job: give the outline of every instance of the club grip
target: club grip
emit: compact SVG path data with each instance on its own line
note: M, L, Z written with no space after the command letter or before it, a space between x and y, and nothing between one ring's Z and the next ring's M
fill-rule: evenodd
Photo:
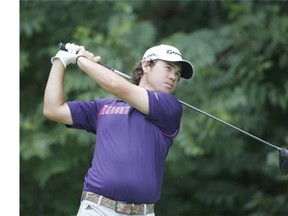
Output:
M68 51L66 48L64 43L60 42L58 45L58 49L64 51ZM110 67L99 62L97 63L113 71L116 71L114 68ZM75 53L78 54L78 51Z
M58 45L58 49L60 50L67 51L67 50L64 43L60 42Z
M63 51L67 51L65 52L69 51L66 49L66 45L63 43L61 41L58 45L58 49ZM77 55L79 51L77 51L76 53Z

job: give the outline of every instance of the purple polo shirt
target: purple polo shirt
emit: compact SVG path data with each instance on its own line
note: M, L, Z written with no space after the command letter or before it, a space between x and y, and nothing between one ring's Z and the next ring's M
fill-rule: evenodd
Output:
M72 128L82 129L95 134L97 138L92 163L85 177L84 186L83 190L93 192L118 201L137 204L144 204L154 203L160 199L163 178L164 162L172 142L179 131L182 112L182 107L178 100L171 94L157 92L147 91L149 100L149 115L145 115L123 101L115 99L101 99L89 101L79 101L67 102L70 109L73 121Z

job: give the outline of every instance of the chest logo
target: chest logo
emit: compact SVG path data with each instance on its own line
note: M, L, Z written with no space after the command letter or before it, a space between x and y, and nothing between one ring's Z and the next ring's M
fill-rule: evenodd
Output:
M100 109L99 115L114 115L112 114L124 115L129 113L130 106L116 106L104 105L101 110Z

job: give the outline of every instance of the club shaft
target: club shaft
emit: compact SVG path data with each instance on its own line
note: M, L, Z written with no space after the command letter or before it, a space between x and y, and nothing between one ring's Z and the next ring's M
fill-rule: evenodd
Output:
M270 146L279 150L281 150L281 148L270 143L251 134L231 124L226 122L225 121L218 118L212 115L197 108L187 103L180 100L179 101L180 103L196 111L213 119L223 124L232 128L249 136L257 140Z

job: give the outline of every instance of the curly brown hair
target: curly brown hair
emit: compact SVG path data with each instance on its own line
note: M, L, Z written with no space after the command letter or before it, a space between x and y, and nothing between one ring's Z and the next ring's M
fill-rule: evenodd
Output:
M140 80L143 74L143 70L142 68L141 61L138 61L134 66L132 70L131 77L131 82L136 85L139 85ZM156 61L154 60L150 60L149 63L149 64L152 68L154 66Z

